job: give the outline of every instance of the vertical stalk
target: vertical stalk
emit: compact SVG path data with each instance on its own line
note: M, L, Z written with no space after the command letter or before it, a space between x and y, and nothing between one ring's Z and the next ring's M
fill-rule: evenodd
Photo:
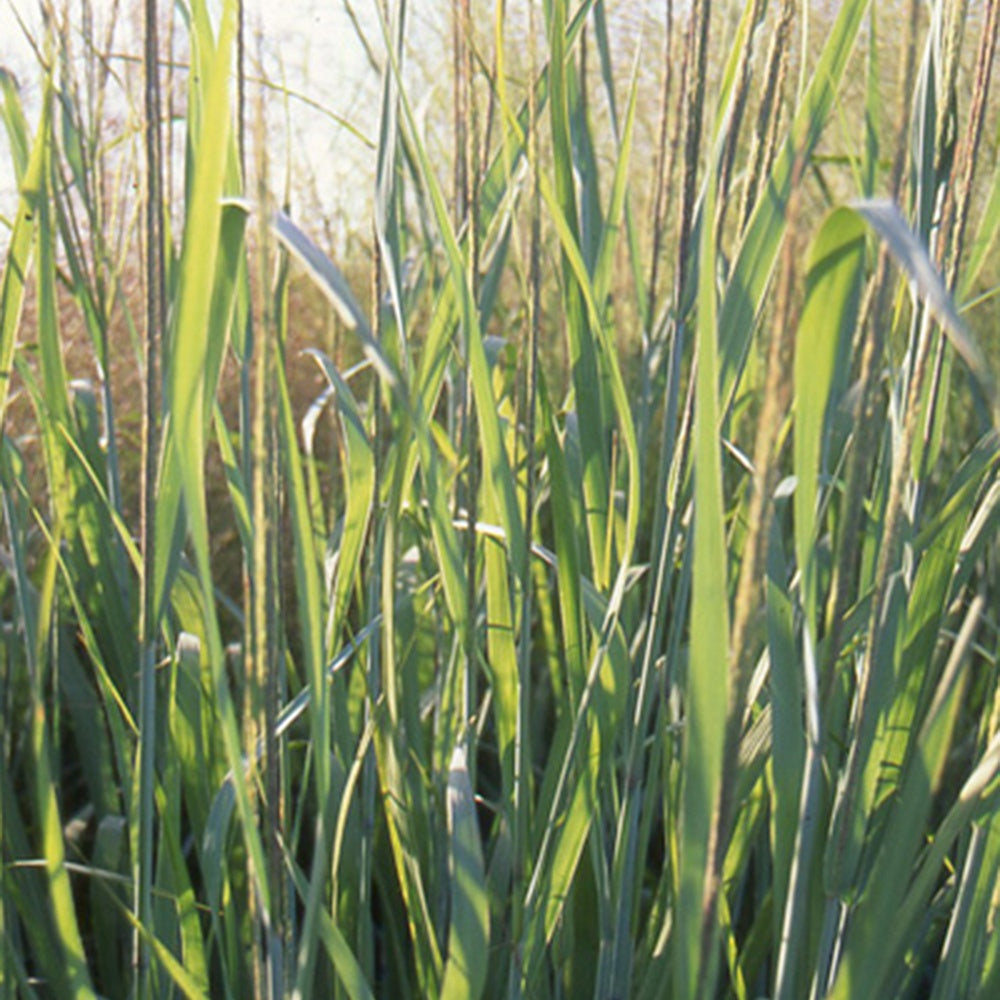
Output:
M158 59L157 0L146 0L144 7L144 121L146 172L145 211L146 249L146 314L144 348L145 372L142 433L141 534L142 573L140 583L140 618L141 656L139 700L138 787L137 843L133 859L134 905L138 926L133 936L134 988L137 997L150 996L151 986L148 949L139 928L152 931L152 889L155 825L154 802L157 701L156 693L157 631L155 583L155 539L156 483L160 454L160 396L162 335L165 316L165 285L162 175L161 106Z
M751 12L748 37L740 52L737 70L737 83L732 99L732 111L727 126L727 131L721 166L718 209L714 222L716 229L716 242L719 243L724 225L732 174L743 118L745 113L751 73L751 62L752 42L764 13L764 0L753 0L753 7Z
M670 53L673 30L673 0L666 0L663 57L663 70L660 100L660 113L654 174L654 184L653 233L647 303L647 337L655 326L655 312L660 253L663 237L666 187L672 172L672 162L667 165L667 146L669 105L673 74L672 70L673 64Z
M249 632L244 643L245 695L243 705L243 740L247 749L247 788L250 807L256 823L261 823L261 789L268 762L258 758L257 749L266 735L266 723L262 723L262 704L268 666L268 605L271 595L269 548L270 528L268 456L273 443L267 439L271 423L266 414L267 295L266 290L267 273L266 250L263 242L257 247L258 267L253 317L247 319L258 332L252 351L254 384L251 436L252 553L248 576L244 582L249 588ZM250 960L253 997L257 1000L267 997L267 952L264 946L268 915L261 912L259 895L251 889L248 893L247 906L250 931ZM235 118L238 164L243 188L247 190L245 135L246 104L245 95L245 14L243 0L237 0L236 73L237 95ZM253 871L252 859L248 859L248 885L252 887L257 879L266 877L266 873ZM265 239L266 212L260 202L258 238ZM263 157L259 157L257 167L262 168ZM258 187L264 183L258 174Z
M764 75L764 86L751 147L743 190L743 199L740 214L740 231L745 231L757 199L760 180L769 175L776 148L783 90L788 68L789 48L788 43L794 11L794 0L783 0L781 11L768 53Z
M532 756L529 738L531 727L531 640L532 592L531 552L536 484L535 465L535 413L537 401L537 372L541 315L540 221L541 211L537 92L533 85L528 90L528 112L527 151L531 172L529 238L528 346L526 363L523 423L526 437L525 542L520 575L523 581L520 636L518 652L518 701L514 750L512 933L513 942L508 971L508 997L512 1000L521 995L521 973L523 954L523 926L529 844L530 777ZM534 0L529 0L529 81L537 80L537 56Z
M707 54L711 13L711 0L697 0L692 4L688 32L688 41L691 72L687 76L686 108L681 208L678 229L674 282L674 306L678 322L683 322L682 312L687 288L687 270L691 263L690 243L693 223L702 133L702 123L707 67Z
M947 181L937 248L938 263L950 292L955 290L967 225L974 172L981 141L998 29L999 0L989 0L979 44L973 80L973 90L966 130ZM925 478L931 440L937 420L947 338L938 333L929 398L923 427L917 490L914 501L913 518L917 519L922 493L921 484ZM949 80L947 95L953 95L957 70L959 41L949 33L946 69ZM953 34L958 37L965 15L965 0L952 12ZM939 177L939 183L944 183L946 179Z
M361 839L357 936L358 959L370 983L374 973L374 922L373 917L374 831L376 827L376 756L373 744L366 752L363 766L361 799L362 827L367 833ZM374 479L372 493L376 507L371 523L366 557L368 578L366 598L369 617L373 617L379 604L383 522L381 516L383 411L381 381L376 375L372 388ZM372 230L371 300L372 332L377 342L383 342L382 300L383 296L382 253L377 224L373 221ZM382 688L379 652L380 642L372 641L366 644L368 658L367 691L364 706L364 722L366 727L371 725Z
M472 37L471 0L457 0L453 9L454 22L456 88L455 137L457 230L464 222L467 242L467 278L473 302L477 302L478 268L478 210L477 127L473 89L474 61ZM466 368L464 388L461 455L466 459L465 507L469 527L466 533L467 620L465 672L461 701L464 723L472 714L476 653L476 523L480 476L471 365L466 350ZM466 339L472 332L465 330Z
M271 288L273 259L270 222L272 211L267 162L267 127L264 96L260 92L256 106L254 126L256 201L258 209L256 300L254 306L254 324L258 332L253 348L252 477L253 552L250 586L252 607L247 678L250 695L247 700L247 744L252 748L261 743L263 748L259 770L250 786L264 839L266 870L250 880L252 885L262 881L269 886L270 911L262 899L251 897L251 912L256 914L254 945L259 951L255 965L258 994L271 1000L286 994L292 962L285 963L285 920L280 838L283 804L279 749L276 734L282 663L279 618L281 601L278 533L280 517L279 451L276 366L280 363L275 303ZM246 187L244 126L239 129L241 169ZM241 121L245 116L245 106L241 104ZM255 753L249 753L252 768Z

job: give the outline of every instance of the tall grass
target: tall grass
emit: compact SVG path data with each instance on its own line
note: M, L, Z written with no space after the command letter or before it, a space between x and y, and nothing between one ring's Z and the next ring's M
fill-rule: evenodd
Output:
M68 11L52 11L38 48L41 101L30 125L12 76L0 69L3 117L19 193L0 288L0 485L2 489L0 996L838 997L990 997L1000 989L1000 878L997 528L1000 504L994 250L1000 215L993 67L1000 3L986 0L971 30L967 3L799 5L748 0L734 28L721 5L666 6L638 52L616 47L602 0L453 5L451 142L431 135L410 82L406 0L375 4L382 86L374 159L370 262L334 261L286 185L268 139L274 92L257 89L240 3L182 5L189 72L159 45L153 1L147 3L145 128L134 132L101 109L114 100L110 34L76 57ZM295 333L309 290L322 296L349 345L335 354ZM174 204L163 155L163 106L183 109L184 172ZM223 524L240 553L240 572L223 573ZM324 380L315 399L294 391L304 367ZM160 59L187 80L184 95L173 93ZM653 93L641 66L663 56ZM140 464L128 436L142 413Z

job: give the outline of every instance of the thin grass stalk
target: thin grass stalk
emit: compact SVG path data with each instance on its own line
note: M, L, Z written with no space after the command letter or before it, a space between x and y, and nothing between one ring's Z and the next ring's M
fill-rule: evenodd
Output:
M675 427L670 403L676 390L675 378L678 374L686 320L687 275L690 264L690 244L694 215L697 178L700 152L711 0L696 0L692 5L687 29L680 101L683 107L683 148L681 201L678 221L673 289L674 323L671 368L668 378L668 408L664 418L664 446L660 453L671 456L669 477L677 491L683 478L678 469L686 468L694 398L693 385L695 380L692 374L678 438L680 445L668 445L668 435ZM668 511L676 506L676 493L673 502L668 501Z
M939 245L939 263L943 268L948 289L955 290L971 202L972 186L986 120L986 112L994 58L1000 26L1000 0L987 0L984 24L981 33L973 79L973 89L965 135L961 141L944 209L941 230L943 237Z
M947 185L937 246L938 265L943 271L948 289L953 292L956 288L967 226L973 179L984 126L994 52L996 48L1000 7L998 0L988 0L973 78L973 89L967 126ZM936 346L930 393L924 422L918 481L923 483L931 450L931 440L937 420L947 343L944 336L939 335ZM953 35L957 36L964 21L964 2L960 2L961 11L952 13L953 31L949 33L945 69L951 88L945 92L954 96L954 81L957 71L959 41ZM922 492L919 488L914 500L913 517L918 518Z
M253 463L251 468L253 532L249 632L245 648L247 693L245 704L245 744L253 747L262 741L264 752L260 762L251 754L248 788L262 828L267 871L256 875L270 885L271 911L264 910L255 892L249 895L255 996L272 998L285 995L287 984L282 937L284 926L280 836L282 804L281 779L276 733L281 665L278 614L282 602L279 594L278 537L280 517L276 394L274 390L278 350L272 292L272 262L271 215L266 152L266 119L263 100L258 98L255 114L257 229L257 268L253 324L257 332L253 346L253 404L251 434ZM241 171L246 179L245 120L238 130ZM245 92L237 98L240 117L246 117ZM245 50L237 47L237 60L245 59Z
M726 137L721 162L718 209L714 223L716 230L716 242L720 241L729 200L728 196L747 100L751 75L751 60L753 38L759 28L764 12L764 0L752 0L753 5L751 11L747 39L741 50L736 75L737 82L731 101L731 112L727 125Z
M269 667L270 626L269 611L274 594L269 547L273 512L271 502L270 455L274 447L272 430L276 416L268 411L268 359L270 342L266 285L267 279L266 241L257 247L258 267L253 318L248 320L258 331L252 346L253 409L251 416L251 482L253 534L249 582L249 633L243 644L244 663L243 744L255 749L270 730L264 719L264 691ZM253 890L248 893L247 908L250 937L249 959L253 998L261 1000L268 995L267 949L264 944L270 915L260 912L260 900ZM245 191L248 185L246 172L245 13L243 0L236 0L236 106L234 110L238 165ZM267 768L267 751L261 761L255 751L249 754L247 773L248 798L254 821L264 827L265 850L269 840L261 805L262 772ZM258 216L258 240L266 240L266 212L263 201ZM248 860L250 885L268 873L252 871L252 861ZM258 151L256 169L264 169L263 156ZM262 177L258 174L258 197L262 186Z
M672 172L668 171L667 150L669 107L673 75L673 62L671 58L671 46L673 31L673 0L665 0L665 14L662 81L659 102L659 117L656 152L653 171L653 225L650 270L647 292L647 324L646 337L650 337L655 320L657 287L659 274L659 261L665 225L664 216L667 184Z
M676 472L679 459L682 467L686 466L689 442L688 433L690 397L685 401L683 409L678 409L684 339L679 304L675 297L668 328L668 365L665 382L663 410L655 500L651 559L655 568L646 619L648 623L644 644L642 674L647 674L660 650L663 631L667 618L666 600L670 589L667 572L673 547L674 529L680 477ZM669 163L665 172L665 181L672 186L685 118L683 111L685 105L690 58L690 45L685 43L674 123L669 144ZM680 434L676 434L679 412L683 423ZM689 383L688 396L694 390Z
M659 650L663 627L667 619L666 600L669 590L667 571L673 549L682 480L689 456L694 386L694 361L683 406L678 410L686 324L682 311L679 283L683 280L678 256L675 260L672 312L669 340L669 360L664 393L664 406L656 493L657 501L652 537L659 550L654 553L655 570L648 615L650 623L645 642L643 671L648 670ZM667 172L667 182L672 182L682 134L687 148L686 135L689 119L685 112L688 101L688 80L692 58L690 26L685 38L675 126L670 142L670 162ZM683 201L678 218L678 232L683 228Z
M146 167L146 300L145 371L142 437L143 453L141 537L142 541L142 571L140 583L140 619L141 655L139 711L137 850L133 864L135 894L134 907L138 924L133 939L135 996L147 996L150 990L149 949L139 929L151 927L153 909L152 896L154 828L154 766L157 714L156 672L158 627L155 588L155 558L156 486L160 455L160 425L161 339L166 316L162 172L161 99L159 75L158 6L156 0L146 0L144 7L144 122Z
M175 58L176 4L169 4L166 46L165 84L166 94L166 119L167 123L164 171L164 205L169 206L175 205L174 154L174 132L173 123L175 119L175 73L177 64Z
M369 747L365 754L361 780L360 805L362 829L369 832L360 839L359 890L356 952L362 969L368 982L373 982L375 969L374 872L374 834L376 821L377 765L374 747ZM375 377L372 388L372 438L374 447L373 496L376 506L369 529L369 537L365 554L367 578L365 597L367 617L372 617L379 607L381 584L383 521L382 515L383 459L382 443L385 431L381 380ZM372 332L377 342L382 342L384 334L382 312L383 286L381 243L374 219L372 225L371 297ZM377 706L382 697L379 642L367 643L366 694L364 705L364 722L366 727L373 725Z
M688 269L691 265L690 252L701 144L703 111L705 95L708 47L711 12L711 0L693 0L688 29L687 43L693 72L687 78L681 205L677 235L673 301L678 323L683 321L682 312L685 308Z
M530 739L532 722L531 703L531 651L533 580L530 570L536 491L536 457L535 444L539 349L541 329L541 206L537 91L533 85L528 92L527 154L531 178L529 209L528 286L528 336L524 380L525 469L526 473L524 520L525 530L521 569L523 584L521 596L521 632L518 653L518 701L513 769L512 851L513 855L511 933L512 946L507 970L507 993L509 1000L521 997L521 972L523 961L524 906L528 876L531 820L531 773L533 757ZM536 80L538 59L534 0L528 0L529 80Z
M775 155L784 84L788 71L790 34L795 11L795 0L783 0L782 6L767 55L763 91L751 144L740 212L740 232L745 232L759 195L759 185L769 174Z
M457 27L456 69L461 93L460 117L456 124L456 156L464 162L458 180L461 186L458 192L459 212L456 229L464 223L467 241L467 280L473 302L478 304L479 260L478 205L479 201L477 120L473 82L475 69L472 31L471 0L458 0L454 15ZM470 529L466 534L467 621L465 671L461 703L463 721L472 718L477 657L476 612L477 599L476 546L477 533L474 529L478 516L478 501L480 482L480 466L472 368L468 361L467 349L463 407L463 453L467 461L466 490L466 515ZM471 330L465 330L466 337L471 337Z

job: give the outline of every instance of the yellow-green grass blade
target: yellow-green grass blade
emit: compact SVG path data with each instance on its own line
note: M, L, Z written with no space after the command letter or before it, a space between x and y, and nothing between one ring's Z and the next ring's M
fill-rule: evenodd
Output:
M767 571L767 625L770 668L770 702L772 721L771 765L770 784L772 792L771 819L774 873L772 890L776 915L776 929L780 927L780 916L785 910L790 871L799 823L799 792L801 785L806 738L802 715L804 680L796 646L794 626L794 607L787 583L788 573L777 532L773 532L770 540Z
M794 465L796 480L794 499L796 556L800 573L800 591L806 627L817 636L818 568L816 561L819 482L829 422L828 413L838 353L845 341L849 343L856 325L865 255L865 225L857 213L843 207L828 215L810 248L806 300L797 334L794 377L795 383Z
M633 297L640 319L643 330L650 330L649 305L644 272L639 229L635 222L631 198L625 192L624 216L633 286ZM611 58L611 46L608 33L605 5L601 3L594 6L592 21L600 60L601 72L616 141L621 147L624 137L617 107L614 74ZM638 68L641 63L641 46L636 50L634 82L631 87L638 88ZM634 99L630 90L629 102ZM608 213L611 218L615 217L614 213Z
M49 671L50 636L59 538L48 536L42 581L38 593L31 585L23 542L29 514L21 502L28 496L22 459L7 439L2 440L2 495L5 517L10 535L12 571L18 610L23 626L24 660L31 689L26 721L34 767L29 777L35 814L32 828L41 839L41 845L30 845L21 815L20 800L6 767L0 772L3 782L3 809L2 828L15 858L27 859L40 853L45 870L44 892L35 880L19 880L12 872L4 877L4 887L18 903L32 947L50 963L54 980L63 993L87 996L87 969L66 868L62 828L51 765L52 751L45 697Z
M605 306L612 278L613 262L617 236L621 226L628 190L628 183L638 95L638 77L641 49L637 49L631 75L624 125L618 146L608 207L607 216L602 221L599 244L593 269L594 298L601 307Z
M267 872L260 835L253 817L241 764L242 752L217 616L209 546L204 466L207 422L205 407L207 364L211 337L225 337L226 331L210 329L214 283L220 255L223 192L229 145L229 69L236 27L236 2L227 0L223 8L218 40L212 47L201 82L204 114L213 125L200 136L191 184L191 197L185 226L170 353L168 359L168 407L172 435L166 440L180 478L197 568L207 632L206 641L227 761L234 774L236 801L263 909L270 910L270 891L263 873ZM175 525L163 522L158 532L166 549L174 549ZM158 574L164 574L167 551L158 551ZM199 35L201 46L210 46L210 39ZM162 607L165 594L159 594L155 606Z
M310 704L310 732L315 754L314 761L317 813L313 866L299 951L296 988L302 990L310 982L319 941L315 929L318 912L325 902L325 880L319 874L327 869L330 846L331 765L330 742L332 737L330 688L326 681L324 657L324 630L323 597L320 568L304 470L287 379L283 366L277 366L279 430L296 557L294 563L304 671L312 692Z
M673 932L673 990L678 999L714 993L717 964L718 925L703 912L711 850L716 841L728 699L729 611L725 526L723 504L719 423L716 275L715 227L702 225L699 262L694 458L694 522L690 649L687 674L685 724L682 750L680 864L677 881L676 917ZM704 202L704 218L715 218L716 179L713 171L708 178Z
M23 174L19 175L20 197L4 265L0 288L0 425L4 426L18 329L24 301L24 292L33 249L39 204L46 196L45 189L49 165L49 137L51 122L52 84L48 76L44 83L39 124ZM5 119L16 114L9 98L5 96Z
M496 90L501 97L501 108L508 130L504 135L500 150L492 159L483 178L480 191L481 197L480 203L486 219L490 219L507 193L508 181L520 158L525 153L526 137L529 121L529 101L526 97L520 108L515 112L508 102L502 100L503 88L498 81ZM583 0L565 26L564 32L563 51L568 52L576 42L599 0ZM550 74L552 62L550 53L550 61L543 66L534 82L536 113L540 115L550 97Z
M460 742L454 749L448 772L447 793L447 809L449 844L450 909L447 950L440 996L442 1000L478 1000L485 986L489 943L489 903L486 890L484 865L474 798L466 761L467 751Z
M203 983L185 967L185 964L176 957L158 936L140 923L131 912L126 911L128 917L140 934L159 964L161 965L173 983L188 1000L204 1000L206 994Z
M0 111L8 138L14 169L16 184L20 187L28 168L31 146L26 119L16 80L13 74L6 67L0 66L0 96L2 103Z
M506 802L513 801L506 796L512 793L514 778L514 749L518 733L518 710L520 686L516 637L518 633L513 603L512 585L506 549L500 544L492 542L485 545L483 553L486 588L486 612L489 625L486 636L488 665L497 727L498 752L502 771Z
M90 977L66 862L63 830L54 774L51 765L52 755L49 719L44 697L46 678L54 652L50 645L51 625L56 610L55 597L60 537L57 529L48 550L38 596L36 645L32 704L31 745L34 758L34 783L35 805L51 909L64 964L69 994L75 998L96 997Z

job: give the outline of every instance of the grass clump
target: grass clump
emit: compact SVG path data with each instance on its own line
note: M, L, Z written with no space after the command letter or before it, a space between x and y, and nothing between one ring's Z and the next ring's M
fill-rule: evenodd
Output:
M239 2L191 2L163 44L153 0L146 4L144 126L134 133L103 112L112 46L88 28L84 81L68 48L71 22L52 11L38 49L41 97L31 126L11 74L2 74L3 116L19 192L0 289L0 486L2 490L0 996L696 997L994 996L1000 983L996 887L1000 867L996 540L1000 455L989 326L1000 175L986 166L997 119L991 83L1000 4L986 0L971 31L963 0L917 5L745 3L735 24L707 0L666 12L641 51L621 51L603 3L454 4L447 142L428 132L408 72L406 2L377 4L370 47L382 80L365 259L341 267L282 185L267 126L273 94L248 75L248 33ZM332 337L303 343L295 327L322 297ZM163 120L182 106L183 170L175 173ZM643 60L662 52L662 87L643 89Z

